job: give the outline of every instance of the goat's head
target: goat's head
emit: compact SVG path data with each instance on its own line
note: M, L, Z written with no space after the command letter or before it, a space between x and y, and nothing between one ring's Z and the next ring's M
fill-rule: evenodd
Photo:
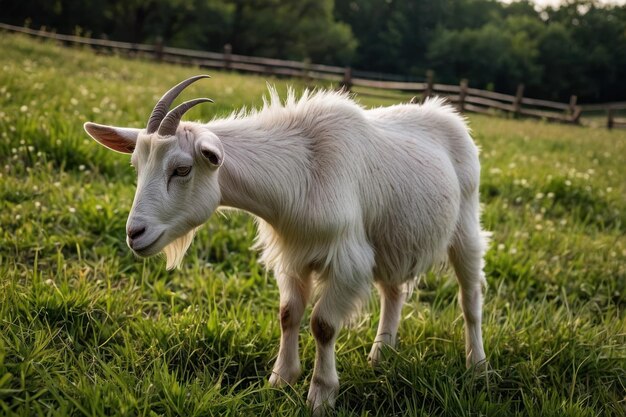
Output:
M221 199L217 172L223 160L223 150L220 140L212 133L193 124L179 123L183 114L195 105L213 100L204 98L187 101L168 112L170 105L185 87L198 80L209 76L201 75L183 81L164 94L152 111L146 129L126 128L101 125L89 122L83 125L88 134L105 147L118 152L132 154L131 161L138 174L136 194L126 225L128 247L138 256L147 257L163 251L166 256L168 269L178 265L191 242L195 229L207 220L217 207Z

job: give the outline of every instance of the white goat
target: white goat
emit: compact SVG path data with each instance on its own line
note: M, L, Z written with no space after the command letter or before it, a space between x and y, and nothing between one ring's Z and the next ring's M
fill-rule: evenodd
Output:
M333 407L339 383L335 365L334 345L341 325L368 295L373 282L381 295L381 317L369 360L375 365L381 358L381 345L394 345L405 295L404 285L448 254L460 284L459 298L465 321L466 355L468 367L485 361L481 331L483 272L483 256L487 240L479 221L479 154L460 115L437 98L420 105L412 104L365 110L343 93L329 92L304 93L298 100L291 91L283 105L274 89L270 89L270 98L260 110L237 114L205 124L179 121L189 108L208 99L187 101L167 113L170 104L186 86L205 76L196 76L176 85L158 102L145 129L120 128L87 123L84 128L95 140L115 151L132 154L131 161L138 171L137 190L127 224L127 243L138 256L149 256L165 251L168 269L178 265L196 230L221 205L244 210L256 216L259 224L258 246L263 249L262 259L275 273L280 292L280 320L282 332L279 353L270 380L271 385L294 384L301 370L298 352L298 329L314 283L319 293L311 317L311 329L316 342L316 359L307 401L316 414L324 414L324 405Z

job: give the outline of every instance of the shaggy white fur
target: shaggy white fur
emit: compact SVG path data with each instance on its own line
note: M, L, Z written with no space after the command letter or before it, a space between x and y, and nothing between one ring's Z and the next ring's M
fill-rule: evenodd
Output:
M381 360L381 344L394 345L407 283L438 261L449 258L457 274L460 286L459 299L465 317L467 365L475 365L485 361L481 331L483 272L483 258L488 236L480 228L478 195L480 171L478 153L462 117L440 99L431 99L420 105L399 105L366 111L343 93L324 91L306 92L298 99L291 90L283 103L273 88L261 109L237 112L228 117L204 123L181 122L175 136L165 138L131 130L88 124L85 129L97 140L114 149L134 149L133 162L138 171L138 189L128 222L129 241L137 255L148 256L164 250L168 268L178 265L191 242L195 228L204 222L219 205L242 209L257 216L259 229L256 246L263 251L262 261L275 272L280 291L282 337L278 358L269 382L273 384L293 383L300 373L297 330L314 285L319 295L312 314L311 327L317 343L317 352L308 401L315 412L323 413L324 405L333 406L339 384L335 365L334 342L342 324L369 295L373 283L381 294L381 318L370 358L374 365ZM182 178L175 173L189 166L192 172Z

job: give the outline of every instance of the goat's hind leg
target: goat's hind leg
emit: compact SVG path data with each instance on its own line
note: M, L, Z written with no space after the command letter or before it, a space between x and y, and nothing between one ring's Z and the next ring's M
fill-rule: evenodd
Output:
M301 368L298 350L298 344L300 323L308 301L310 293L310 276L306 276L302 278L297 278L284 274L278 273L277 278L280 294L280 312L281 338L278 356L269 379L269 383L273 386L278 386L295 383L301 372Z
M469 212L461 219L451 246L448 251L450 260L456 273L459 286L459 302L464 316L465 328L466 362L467 367L484 364L486 356L484 351L481 326L482 322L483 292L486 283L483 271L483 258L487 243L486 233L482 231L478 219L478 206L476 202L476 212Z
M401 310L406 298L406 294L403 290L403 285L391 285L379 283L376 284L380 297L381 309L378 327L377 334L368 358L372 366L378 366L382 358L382 350L383 346L395 347L398 327L400 322Z

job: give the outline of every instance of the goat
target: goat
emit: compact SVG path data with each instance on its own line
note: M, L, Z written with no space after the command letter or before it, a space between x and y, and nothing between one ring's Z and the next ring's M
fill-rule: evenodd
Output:
M466 362L468 367L485 363L481 329L484 278L483 257L487 243L487 233L482 231L479 219L479 185L480 167L477 150L463 118L440 99L429 99L420 105L408 104L365 110L344 93L328 91L305 92L298 100L291 90L283 104L273 88L260 110L242 111L206 124L180 121L188 109L211 99L190 100L167 112L172 102L186 86L206 76L200 75L186 80L169 90L155 106L145 129L112 127L88 122L83 127L98 142L114 151L132 154L131 161L138 173L136 193L126 226L128 245L137 256L146 257L164 251L169 269L179 265L196 229L221 205L251 212L259 221L257 246L262 249L262 261L273 270L279 286L281 338L278 356L268 382L274 386L294 383L301 372L298 350L299 324L314 287L317 295L310 324L316 344L316 355L307 404L318 416L334 405L339 385L335 362L335 340L342 325L368 296L373 282L381 296L380 321L369 359L374 366L380 362L383 345L394 346L407 287L419 273L448 256L460 283L459 300L465 320Z

